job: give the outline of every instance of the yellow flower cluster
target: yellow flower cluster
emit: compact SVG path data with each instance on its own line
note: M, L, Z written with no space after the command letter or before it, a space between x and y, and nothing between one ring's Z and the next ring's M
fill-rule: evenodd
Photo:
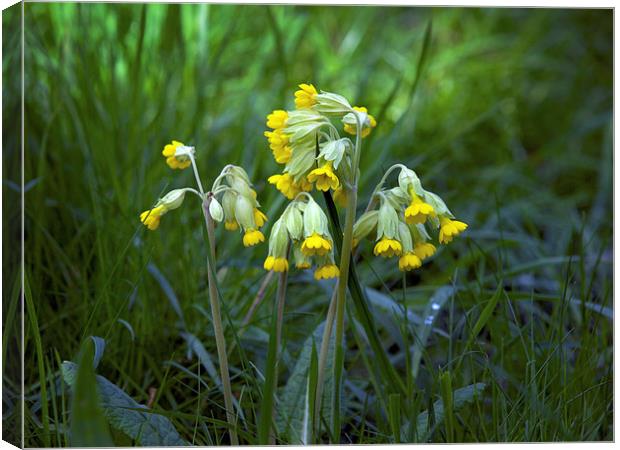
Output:
M288 259L289 247L292 247L295 267L301 269L309 269L314 262L317 266L313 276L318 280L339 277L339 270L334 261L333 250L333 241L328 229L326 216L317 203L308 195L290 203L272 228L269 240L269 251L263 265L265 270L272 270L276 272L282 272L290 270Z
M193 152L193 148L187 147L182 143L178 141L173 140L170 144L166 144L162 152L163 156L166 157L166 162L170 168L175 169L185 169L191 165L191 161L188 155L188 152Z
M263 233L259 230L268 220L266 215L260 209L256 192L252 187L248 176L244 169L237 166L229 165L224 168L214 183L212 189L214 195L209 205L211 216L218 222L223 221L225 229L229 231L235 231L241 228L244 232L242 242L247 247L256 245L265 241ZM217 201L216 195L221 197L221 204Z
M267 180L291 201L301 192L310 192L314 186L319 191L332 191L339 205L347 198L341 180L342 176L340 172L350 166L350 152L353 146L348 138L341 139L330 117L341 118L344 132L355 135L357 131L357 123L362 124L361 136L366 138L376 125L376 121L367 111L366 107L352 107L343 96L323 91L319 93L313 84L300 84L294 95L296 109L292 111L274 110L267 116L266 125L271 129L264 132L276 163L284 165L283 173L270 176ZM317 157L316 150L317 142L321 151Z
M387 258L398 256L400 271L408 271L421 267L423 261L431 257L436 251L436 246L429 242L431 238L425 226L431 229L439 229L438 240L440 244L446 244L467 228L467 224L453 219L453 215L439 196L423 189L420 181L414 171L400 165L399 186L389 189L382 189L382 183L374 193L380 200L380 207L376 210L371 210L362 215L354 226L353 239L356 246L365 237L374 238L376 242L373 251L375 255Z
M208 207L209 213L216 223L224 221L225 230L234 231L242 228L244 232L242 241L245 247L253 246L265 241L263 233L259 229L267 222L267 216L260 210L256 192L252 187L248 176L243 168L232 165L227 165L213 183L211 191L207 194L202 191L202 185L195 171L200 192L190 188L173 190L157 202L153 208L140 214L140 221L150 230L156 230L159 226L161 217L169 211L181 206L186 192L191 191L199 196L203 202L204 207ZM194 159L194 147L188 147L177 141L165 146L163 153L166 158L166 163L172 168L184 169L190 166Z

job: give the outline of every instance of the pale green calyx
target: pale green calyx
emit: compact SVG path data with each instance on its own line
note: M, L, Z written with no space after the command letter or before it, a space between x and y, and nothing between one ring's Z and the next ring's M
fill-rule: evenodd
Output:
M353 238L357 241L359 241L367 236L375 230L377 226L379 214L379 210L373 210L365 213L360 217L354 225L353 230Z
M345 124L353 126L357 126L358 122L364 127L371 127L371 122L369 116L366 112L354 110L343 117L342 122Z
M383 198L379 211L377 229L377 241L383 237L386 237L390 239L395 239L398 235L398 225L399 221L397 212L391 204Z
M318 204L317 204L310 196L303 215L304 227L304 237L308 237L314 233L324 236L329 236L327 217Z
M222 196L222 205L224 213L226 220L232 222L236 220L235 215L235 209L236 199L237 195L232 190L226 190Z
M413 242L411 232L409 227L403 222L399 222L398 226L399 236L399 240L402 246L403 253L408 253L413 251Z
M420 179L414 171L405 167L402 167L400 172L398 178L399 187L405 192L409 192L412 187L417 195L424 195L424 190L422 187Z
M319 154L319 158L323 158L324 160L333 162L333 167L337 170L347 150L352 148L351 141L347 138L343 138L341 139L331 140L324 144L323 145Z
M285 171L289 173L297 181L299 181L299 177L306 174L315 163L315 149L314 145L296 147L289 161L285 167Z
M303 234L303 219L302 214L300 210L297 206L299 202L295 201L296 202L291 203L284 212L281 218L292 240L298 240L302 238Z
M286 252L289 240L289 236L285 225L282 217L274 223L271 231L269 241L269 255L275 257L286 257Z
M304 140L308 140L313 141L316 131L323 126L329 123L327 119L319 113L311 109L302 109L288 112L288 117L284 131L288 137L289 141L293 143L297 143Z
M210 199L209 208L209 213L212 218L217 222L221 222L222 221L224 217L224 213L222 205L221 205L214 197Z
M314 98L317 103L313 106L314 109L324 114L337 115L346 114L354 110L346 98L340 95L333 93L321 91L321 93L314 96Z
M181 206L184 200L185 193L192 189L186 188L181 189L176 189L169 192L162 198L158 201L156 206L162 205L168 210L172 210L177 208Z
M238 223L245 229L255 229L256 227L254 217L254 206L250 200L246 196L242 195L237 195L235 206L235 217Z

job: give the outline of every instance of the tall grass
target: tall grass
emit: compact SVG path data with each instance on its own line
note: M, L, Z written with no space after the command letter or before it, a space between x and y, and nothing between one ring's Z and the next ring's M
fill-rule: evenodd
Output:
M224 399L219 386L206 283L205 250L200 211L188 207L165 216L157 233L145 232L137 215L166 189L192 184L191 173L172 174L162 161L161 147L172 138L196 145L201 175L211 180L228 161L246 167L273 222L285 201L264 179L276 171L263 136L264 116L276 107L290 107L296 82L308 82L341 93L378 116L379 125L363 149L359 199L362 207L384 170L396 161L412 166L470 227L465 237L442 250L421 269L403 277L390 262L378 261L366 247L355 264L388 361L376 360L352 303L347 304L340 436L330 436L330 417L322 416L318 440L348 443L613 440L612 253L612 11L605 10L412 8L26 3L25 32L25 215L27 296L24 357L26 446L68 445L73 392L60 380L62 360L78 360L81 346L90 335L105 338L105 352L95 371L170 420L184 441L199 445L228 444ZM277 283L261 270L267 248L243 249L238 238L217 228L218 278L221 292L240 442L256 443ZM283 393L304 367L312 374L333 285L316 283L305 271L289 274L274 410L289 410ZM4 246L19 242L19 148L18 9L3 12ZM19 314L18 253L4 251L4 436L19 441ZM297 442L297 434L274 416L276 443ZM385 390L385 374L395 372L405 390ZM127 445L138 441L114 430L114 442ZM423 45L428 22L433 21L429 46ZM258 306L246 324L245 315L258 301Z

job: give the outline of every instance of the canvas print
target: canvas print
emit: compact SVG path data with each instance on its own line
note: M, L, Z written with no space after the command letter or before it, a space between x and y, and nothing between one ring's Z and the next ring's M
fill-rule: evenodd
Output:
M613 10L601 9L126 3L27 2L3 10L3 232L2 439L20 447L203 446L613 441Z

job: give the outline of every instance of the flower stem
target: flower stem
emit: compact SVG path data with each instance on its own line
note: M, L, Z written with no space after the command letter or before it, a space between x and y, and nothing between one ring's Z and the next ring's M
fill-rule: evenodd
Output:
M334 290L330 303L325 323L324 333L322 338L318 361L318 370L317 383L315 397L315 405L312 428L314 437L317 441L320 438L318 426L320 422L320 417L323 389L325 374L325 369L333 327L336 309L337 294L337 290Z
M227 420L230 426L229 430L231 445L238 446L238 439L236 429L236 420L233 407L232 394L229 371L225 337L223 327L218 292L216 284L215 271L215 243L214 222L209 212L209 204L212 199L206 198L203 204L203 212L205 219L209 244L209 256L207 264L209 297L210 301L214 331L220 369L220 374L223 387Z
M287 277L288 271L279 273L278 286L272 319L272 325L267 357L267 363L265 373L265 381L263 391L263 396L260 407L260 415L258 429L259 445L275 445L275 433L272 427L274 410L274 400L277 387L278 373L278 367L282 329L284 308L286 297Z
M352 255L352 242L353 228L356 216L359 163L361 150L361 138L362 126L359 117L355 115L357 121L355 149L352 169L352 182L347 193L347 202L342 247L340 258L340 277L338 283L336 310L336 327L334 361L334 394L332 400L332 435L338 444L340 437L340 407L341 379L344 363L344 350L343 346L344 326L344 317L350 262Z

